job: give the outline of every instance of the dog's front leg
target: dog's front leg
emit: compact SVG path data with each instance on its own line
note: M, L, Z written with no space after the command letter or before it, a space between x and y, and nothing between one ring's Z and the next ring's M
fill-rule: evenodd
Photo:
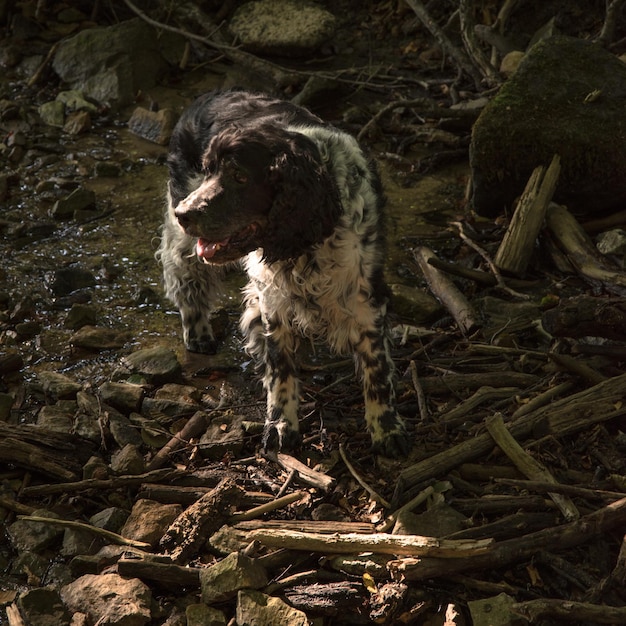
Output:
M263 374L263 384L267 394L267 411L263 437L263 448L267 450L294 449L300 442L298 417L299 395L299 384L296 374L295 357L296 341L291 328L279 322L265 319L260 310L258 298L248 296L246 303L246 309L241 321L241 327L247 339L246 349L255 359Z
M389 457L405 456L410 452L411 442L402 419L397 412L395 405L394 374L394 366L389 349L389 342L384 331L384 321L368 331L362 332L356 351L357 366L362 370L365 407L365 420L371 436L373 449Z

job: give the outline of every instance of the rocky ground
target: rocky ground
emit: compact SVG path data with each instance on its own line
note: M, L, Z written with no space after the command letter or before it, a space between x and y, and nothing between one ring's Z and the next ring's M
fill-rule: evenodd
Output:
M626 518L623 450L624 332L621 213L586 232L613 232L595 252L568 247L565 213L551 209L524 271L504 283L492 265L512 213L478 218L464 189L470 177L468 150L472 123L511 71L462 70L451 52L464 49L451 4L428 8L453 47L425 28L424 14L402 3L353 3L346 0L301 23L284 2L271 22L285 25L258 42L246 14L238 31L232 4L160 6L139 17L129 3L0 4L0 130L0 518L3 530L0 553L0 624L140 624L200 626L210 624L422 624L625 623L623 525ZM166 138L181 109L205 89L238 83L298 98L321 115L362 138L380 163L389 199L390 246L387 273L394 292L398 396L415 444L408 460L372 456L361 418L361 395L350 361L338 361L319 347L303 350L302 447L292 456L259 454L264 404L261 390L237 333L239 275L233 275L217 323L223 348L212 358L184 353L177 313L163 298L155 250L164 199ZM548 2L535 11L510 13L501 40L478 43L498 68L509 52L522 54L541 26L588 40L603 30L604 4L585 11ZM580 106L601 105L609 86L588 84ZM490 25L503 4L472 14L478 26ZM618 27L610 56L621 54ZM384 113L384 105L407 101Z

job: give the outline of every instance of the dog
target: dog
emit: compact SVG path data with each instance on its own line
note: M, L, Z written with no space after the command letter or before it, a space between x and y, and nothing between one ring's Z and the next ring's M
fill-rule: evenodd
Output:
M217 346L209 320L216 303L224 270L234 264L242 265L250 280L244 290L244 310L240 322L247 350L259 364L267 397L267 414L262 443L265 449L293 449L300 441L298 418L299 387L295 355L300 338L325 339L336 354L353 354L363 381L366 423L375 450L391 458L406 455L411 443L395 405L394 376L387 316L388 290L383 277L384 240L383 219L384 196L377 170L353 137L327 124L306 109L264 94L230 90L207 93L196 100L181 116L171 136L169 155L168 205L158 256L162 264L166 296L180 309L185 346L191 352L214 353Z

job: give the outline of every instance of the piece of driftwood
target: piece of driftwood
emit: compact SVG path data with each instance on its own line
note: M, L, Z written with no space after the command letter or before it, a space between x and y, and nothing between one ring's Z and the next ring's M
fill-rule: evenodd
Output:
M519 511L519 512L499 518L489 523L461 530L446 536L447 539L473 539L490 538L500 541L520 536L520 534L526 534L550 527L554 526L557 520L557 516L555 513L531 511Z
M172 563L160 562L153 559L141 558L133 558L123 557L117 563L117 571L121 576L129 578L136 578L153 581L166 588L196 588L200 586L200 574L201 568L187 566L183 566Z
M553 336L579 338L587 336L600 337L620 341L626 340L626 299L618 298L602 298L583 295L563 300L555 307L544 312L542 318L542 324L544 329Z
M475 421L475 417L467 416L484 403L505 398L511 398L519 391L519 387L510 387L494 388L490 386L482 386L474 394L446 413L437 416L437 424L451 428L465 420Z
M231 517L233 510L241 500L244 492L231 478L225 478L222 482L181 513L171 525L161 539L160 545L170 556L173 562L180 564L186 562L192 558L202 546L207 539Z
M437 556L441 558L450 559L465 557L470 558L490 550L493 541L489 540L450 541L433 537L413 535L392 535L384 533L376 533L368 535L349 533L320 534L281 530L260 529L250 533L250 537L270 547L282 547L287 549L326 553L345 554L365 552L384 554L423 556Z
M177 450L188 443L192 438L200 436L206 429L208 420L207 412L203 411L197 411L187 422L184 427L169 440L156 454L148 464L146 469L149 471L158 469L170 460L171 455Z
M441 376L420 377L420 383L426 395L437 394L453 394L485 387L500 388L505 387L523 389L532 387L538 383L540 379L537 375L509 370L504 371L465 373L447 373ZM545 359L545 354L541 354Z
M234 523L234 528L248 532L260 529L276 529L324 534L341 533L364 534L368 535L374 533L374 525L367 522L351 522L316 520L285 520L271 519L269 520L252 520Z
M550 483L559 484L548 469L523 449L507 429L500 413L486 419L486 428L502 452L511 460L518 470L530 479ZM556 492L547 492L568 522L580 518L580 513L568 495Z
M569 600L543 598L519 603L511 604L511 611L527 619L531 624L546 618L551 618L566 622L589 622L597 624L626 624L626 607L618 607L580 602Z
M521 277L525 273L532 255L539 232L543 226L547 209L557 186L560 170L560 157L555 154L549 167L539 166L533 171L522 194L496 254L494 261L497 267L502 271L516 275Z
M588 488L578 486L562 484L555 484L534 480L522 480L502 478L496 478L494 481L501 484L517 487L521 489L543 493L554 492L592 500L603 499L617 500L626 497L626 493Z
M295 470L298 479L304 483L324 491L329 491L334 485L336 481L334 478L322 472L310 468L294 457L283 453L279 453L275 455L268 455L268 458L274 460L284 469L290 472Z
M552 527L494 544L489 552L469 558L450 559L436 558L404 558L389 562L387 566L394 577L403 577L407 580L421 580L440 577L471 570L480 570L496 568L532 558L534 554L543 550L548 546L552 552L557 552L577 546L587 541L594 536L607 533L626 524L626 497L575 521Z
M329 583L316 583L308 585L300 585L285 589L284 593L291 606L305 612L309 611L319 615L330 616L336 616L345 611L355 611L360 612L366 603L367 595L362 583L354 581L340 581Z
M571 433L596 423L609 420L626 414L626 409L623 405L623 398L626 393L626 374L622 374L577 393L558 400L546 407L542 407L515 420L508 426L512 436L519 440L523 440L538 429L547 435L560 436ZM490 452L494 445L491 436L486 432L406 468L399 475L394 500L404 496L409 488L423 484L461 464L478 458Z
M551 203L548 208L546 216L546 221L550 235L575 269L589 283L596 287L600 285L609 292L622 296L626 295L626 274L599 252L589 237L571 213L563 206Z
M480 327L476 313L467 299L449 279L448 277L429 263L430 259L436 256L434 252L427 247L421 246L413 251L413 255L425 278L431 291L450 313L463 334L469 335Z

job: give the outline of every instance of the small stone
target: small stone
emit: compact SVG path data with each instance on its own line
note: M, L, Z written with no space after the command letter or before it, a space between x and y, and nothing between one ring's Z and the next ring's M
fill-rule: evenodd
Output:
M55 296L65 296L77 290L89 287L93 287L96 283L96 279L92 272L83 268L74 266L75 267L64 267L57 270L53 281L50 287Z
M77 135L86 132L91 129L92 123L90 114L85 111L76 111L69 114L63 127L63 131L71 135Z
M291 0L258 0L258 1L245 3L236 10L228 27L245 48L254 52L261 52L269 54L282 54L292 56L303 56L316 50L332 37L336 28L336 18L324 9L315 5Z
M96 513L89 519L89 523L95 527L114 532L119 532L125 523L128 517L128 514L125 510L118 507L109 507Z
M64 534L60 554L66 557L70 557L82 554L96 554L103 545L103 539L92 533L84 530L72 529L66 528Z
M136 446L127 443L122 449L115 452L112 456L111 463L111 467L114 472L119 475L138 475L145 472L145 463L143 457Z
M505 593L488 598L468 602L468 606L472 619L472 623L477 625L486 624L490 626L512 626L525 624L527 620L523 620L511 611L511 606L515 603L515 599Z
M100 161L95 164L94 169L94 173L96 177L101 178L115 178L120 176L122 171L120 165L116 163L108 161Z
M46 587L27 590L19 595L17 602L20 612L26 623L38 626L60 626L69 625L71 620L71 614L64 605L58 592L54 589Z
M109 427L111 434L118 446L123 447L129 444L139 447L142 442L141 435L126 416L120 413L111 407L106 408L109 415Z
M513 75L517 69L523 58L525 54L524 52L515 50L516 51L512 51L505 55L501 62L500 67L500 72L507 78Z
M171 136L174 127L177 120L174 112L168 109L163 109L157 112L151 111L142 107L137 107L133 113L128 123L129 130L134 134L145 139L161 145L167 145Z
M291 607L278 597L273 597L251 589L240 590L237 597L236 620L238 625L259 624L289 624L289 626L308 626L309 620L305 613L297 609Z
M77 330L85 326L94 326L97 321L97 315L96 308L92 305L74 302L64 322L64 326L72 330Z
M602 232L597 238L597 249L603 254L607 255L624 256L626 253L626 232L622 229L612 229L614 230Z
M227 453L231 453L236 459L243 449L245 432L242 425L243 417L239 416L224 416L224 417L213 420L201 438L199 444L199 450L203 457L214 461L222 459Z
M99 388L99 395L103 402L115 408L123 414L128 415L133 412L139 412L144 394L142 386L119 382L105 382Z
M67 434L71 432L73 424L73 414L61 407L55 405L51 406L47 405L42 407L37 416L37 425L51 431Z
M38 374L38 378L42 385L44 392L47 395L55 399L60 399L75 398L78 392L82 389L82 385L74 381L64 374L52 371L43 371Z
M22 551L27 551L38 552L44 550L60 539L64 532L62 528L53 524L23 520L17 520L8 526L7 531L12 544L15 549ZM48 510L44 509L33 511L32 516L37 517L44 517L54 519L60 519L60 516Z
M107 574L93 575L89 574L81 577L61 589L61 596L64 602L72 612L84 612L89 615L90 623L97 623L102 626L142 626L150 621L151 615L150 608L152 600L151 590L140 579L125 579L114 573Z
M60 91L56 98L56 101L62 102L68 111L83 111L92 114L97 114L99 108L94 104L86 100L82 92L77 90Z
M238 591L242 589L258 589L267 585L267 575L265 570L257 561L238 552L233 552L222 560L213 565L200 571L200 576L202 595L202 600L206 605L226 601L236 596ZM277 621L276 623L290 623L292 622Z
M207 606L206 604L192 604L187 606L185 614L187 626L226 626L227 622L225 614L221 611L215 608Z
M13 561L11 565L11 574L16 577L27 580L31 584L39 585L50 566L49 559L43 556L30 551L21 551Z
M182 511L181 505L173 504L163 504L147 499L139 499L134 505L129 516L120 533L124 537L149 543L153 547L157 545L168 528Z
M438 301L423 290L405 285L401 284L391 284L390 289L392 293L394 312L408 323L419 325L425 323L433 318L441 309L441 305Z
M88 460L83 467L82 473L83 475L83 479L105 479L109 477L109 469L105 462L100 457L92 456Z
M15 331L20 339L28 339L32 338L36 336L41 332L42 328L41 323L36 321L25 321L27 322L22 322L15 325Z
M65 121L65 107L62 102L54 101L50 101L39 106L38 111L41 118L44 123L51 126L62 127Z
M76 347L82 348L93 351L98 351L122 348L127 340L127 333L118 331L112 329L89 326L84 326L71 336L70 343Z
M96 202L96 197L94 192L83 188L77 188L65 198L56 202L53 207L51 213L56 219L67 219L73 217L75 212L87 209L94 209Z
M175 381L181 374L182 368L174 352L168 348L161 346L155 346L157 347L144 349L132 353L123 359L123 363L134 373L142 375L149 383L157 385Z

